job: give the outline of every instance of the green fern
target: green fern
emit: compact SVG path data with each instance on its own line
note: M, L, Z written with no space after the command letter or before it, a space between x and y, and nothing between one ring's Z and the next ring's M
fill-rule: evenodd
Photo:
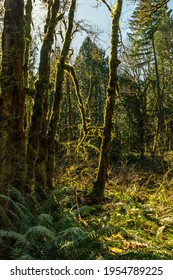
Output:
M73 212L76 216L79 212L82 217L84 217L89 216L95 212L96 212L96 208L89 206L85 205L87 206L82 206L78 209L75 209Z
M27 232L25 233L25 237L28 237L32 236L32 238L40 238L41 235L44 238L48 238L52 240L56 239L55 238L55 233L46 227L41 225L37 225L39 226L34 226L29 228Z
M72 238L72 240L79 240L81 241L85 240L86 236L83 230L77 227L72 227L70 228L69 228L63 231L59 232L59 235L61 235L65 238L69 238L68 237Z
M10 196L2 194L0 195L1 205L5 205L2 208L3 218L1 217L2 230L0 230L0 246L1 252L0 256L1 258L29 260L30 259L75 259L84 258L88 259L92 250L90 246L92 237L81 228L77 226L77 221L75 216L70 209L57 209L57 204L52 199L52 205L50 205L51 209L56 209L52 214L46 212L47 205L38 201L37 204L38 208L32 207L32 202L27 204L24 196L19 191L14 188L10 190ZM89 215L96 210L94 207L83 206L79 209L83 215ZM5 226L4 221L8 221L8 226Z
M53 226L53 217L51 215L44 213L43 213L39 215L38 218L38 224L40 225L47 226L45 225L50 226L48 225L52 226Z
M0 214L1 212L0 219L0 224L1 228L7 229L12 228L13 228L13 224L11 220L11 215L9 218L9 213L11 212L7 211L9 209L6 209L0 205ZM18 219L18 217L15 218Z
M9 194L13 197L13 201L15 197L15 200L19 202L24 205L26 204L26 202L21 192L17 189L13 187L12 186L9 190Z
M11 197L1 194L0 197L3 201L10 203L17 215L18 213L19 217L23 217L24 215L24 213L22 209L21 208L25 207L20 203L14 201Z
M33 256L26 252L23 252L25 253L21 255L20 260L35 260L35 258L33 258Z
M12 231L0 230L0 237L5 238L15 239L17 241L21 243L27 242L26 241L26 239L24 235L16 232L14 231Z
M88 244L90 244L89 235L80 228L78 227L71 227L63 231L59 232L54 244L56 246L57 246L59 254L59 258L78 259L82 258L81 257L81 255L85 256L89 253L90 254L89 250L87 250Z

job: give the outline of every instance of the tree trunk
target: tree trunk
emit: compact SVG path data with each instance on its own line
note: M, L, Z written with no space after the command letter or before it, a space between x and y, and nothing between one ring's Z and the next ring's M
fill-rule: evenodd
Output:
M25 176L25 133L24 129L25 111L25 105L24 74L23 66L24 64L24 52L25 48L24 39L24 0L15 0L17 1L6 0L4 5L5 9L4 22L4 27L2 37L2 61L1 82L0 117L0 160L1 164L0 173L0 184L5 185L9 183L13 184L13 186L21 187Z
M72 108L71 95L70 80L68 76L67 75L66 82L66 91L67 97L68 113L68 139L70 142L71 143L73 141L74 137L73 129L72 116Z
M71 0L71 3L69 11L68 20L68 26L66 32L63 46L61 51L60 58L60 59L57 65L56 84L55 96L54 101L54 106L52 116L50 123L49 131L48 136L48 159L47 170L48 184L50 189L54 188L53 187L54 174L55 162L55 152L56 136L59 118L60 116L60 107L62 99L62 89L64 78L65 66L66 60L67 62L70 47L71 43L71 39L73 26L74 16L76 5L76 0Z
M113 125L112 120L114 112L115 100L118 95L119 90L118 85L117 69L120 63L118 59L118 40L119 24L119 20L121 15L122 5L123 0L118 0L112 10L112 17L111 40L110 50L109 69L109 80L107 89L106 94L106 103L104 119L104 128L100 155L99 162L97 177L92 190L91 195L92 199L97 203L101 201L104 197L104 192L106 183L108 176L109 159L111 140L112 127Z
M67 64L65 64L65 70L71 75L74 85L75 91L77 98L79 111L81 116L82 124L82 128L80 132L80 137L79 142L77 148L77 150L86 138L88 133L86 118L86 114L82 98L79 87L78 81L74 67Z
M45 31L46 32L45 36L41 50L39 70L39 77L35 84L36 92L35 103L34 103L32 119L31 125L28 142L27 165L27 185L31 190L31 187L35 186L35 172L36 160L37 162L37 169L38 167L37 173L39 173L38 180L41 185L45 188L47 184L46 173L45 161L46 159L44 155L44 148L46 152L46 146L43 146L43 143L46 143L46 139L41 139L43 141L40 141L42 131L43 118L47 115L47 106L44 105L44 102L47 97L49 85L50 69L50 56L53 42L54 34L55 29L58 21L62 20L62 14L58 18L57 15L60 5L60 0L54 0L54 3L49 8L46 22ZM44 131L44 137L47 137L47 132ZM26 191L30 191L29 189Z
M31 31L32 15L32 11L33 7L32 4L32 0L27 0L27 2L25 6L25 42L25 55L24 72L24 86L27 87L28 87L28 73L29 73L28 69L29 59L29 55L31 39Z

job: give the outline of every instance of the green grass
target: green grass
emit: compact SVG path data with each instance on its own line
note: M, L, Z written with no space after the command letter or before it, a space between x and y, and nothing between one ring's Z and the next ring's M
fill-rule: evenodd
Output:
M100 205L93 205L87 206L83 203L79 204L82 189L86 189L82 185L81 181L76 177L73 185L73 177L71 177L69 187L64 188L64 194L61 190L60 195L64 206L68 208L75 216L80 227L85 231L89 233L93 233L95 237L100 244L100 248L95 253L95 259L173 259L173 190L172 185L173 181L170 175L171 170L163 174L144 172L138 171L133 168L125 167L125 170L113 175L112 171L105 192L105 201ZM91 185L91 181L85 182L84 186ZM76 199L76 188L80 189ZM72 194L69 196L69 191Z

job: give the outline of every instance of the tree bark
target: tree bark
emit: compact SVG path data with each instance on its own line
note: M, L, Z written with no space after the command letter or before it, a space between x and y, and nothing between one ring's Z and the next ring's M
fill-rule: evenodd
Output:
M74 71L74 67L67 64L65 64L65 70L71 75L74 85L75 91L77 98L79 111L81 116L82 124L81 134L77 148L78 149L83 142L87 136L88 132L86 118L86 114L82 98L79 87L79 85L75 70Z
M115 100L118 95L119 91L118 82L117 69L120 63L118 59L118 40L119 24L119 20L121 15L122 5L123 0L117 0L116 4L112 9L112 18L111 37L110 48L109 71L109 80L106 93L106 103L104 119L104 128L101 147L97 177L92 190L91 194L92 200L98 203L101 202L104 197L104 192L106 183L108 176L109 158L111 142L111 136L113 124L112 120L114 112Z
M43 119L47 113L47 106L43 106L46 101L47 96L49 87L50 67L50 57L53 41L55 29L58 21L62 20L62 15L56 17L60 7L60 0L54 0L53 4L48 11L45 30L46 32L41 51L39 69L39 77L35 84L36 91L35 104L34 102L33 112L28 142L27 163L27 187L27 191L30 191L31 187L35 186L35 174L36 160L37 162L37 171L38 179L39 183L44 187L47 185L45 160L47 160L46 155L46 146L43 147L43 143L46 144L47 139L47 131L44 131L44 135L45 139L41 138Z
M1 78L0 117L0 160L1 164L0 173L0 184L5 185L9 183L21 188L25 175L25 149L26 151L24 126L25 114L25 101L24 78L24 69L23 71L25 46L24 37L24 0L18 0L14 1L10 0L6 0L4 6L5 10L4 21L4 27L2 37L2 65Z
M68 24L67 28L63 45L60 56L60 59L57 65L56 81L56 85L54 103L53 111L52 116L50 123L48 137L48 158L47 169L48 185L50 189L53 189L54 172L55 164L55 152L56 136L59 118L60 116L60 107L62 99L62 88L64 79L65 65L66 61L68 60L68 56L72 38L72 34L74 18L75 11L76 5L76 0L71 0L71 4L69 10L68 20Z
M68 138L71 144L72 140L73 142L74 136L73 130L72 115L72 108L71 95L70 80L69 76L67 76L66 81L66 91L67 97L68 113L68 117L67 115L68 121Z
M33 7L32 4L32 0L27 0L27 2L25 6L25 39L25 55L24 72L24 86L27 87L28 87L28 77L29 79L28 73L29 73L28 69L29 59L29 55L31 39L31 31L32 15L32 11Z

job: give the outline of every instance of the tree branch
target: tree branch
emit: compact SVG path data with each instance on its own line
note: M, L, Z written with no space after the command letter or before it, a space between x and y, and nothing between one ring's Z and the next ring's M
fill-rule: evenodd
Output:
M112 9L107 2L108 1L102 0L101 0L106 6L112 15Z

